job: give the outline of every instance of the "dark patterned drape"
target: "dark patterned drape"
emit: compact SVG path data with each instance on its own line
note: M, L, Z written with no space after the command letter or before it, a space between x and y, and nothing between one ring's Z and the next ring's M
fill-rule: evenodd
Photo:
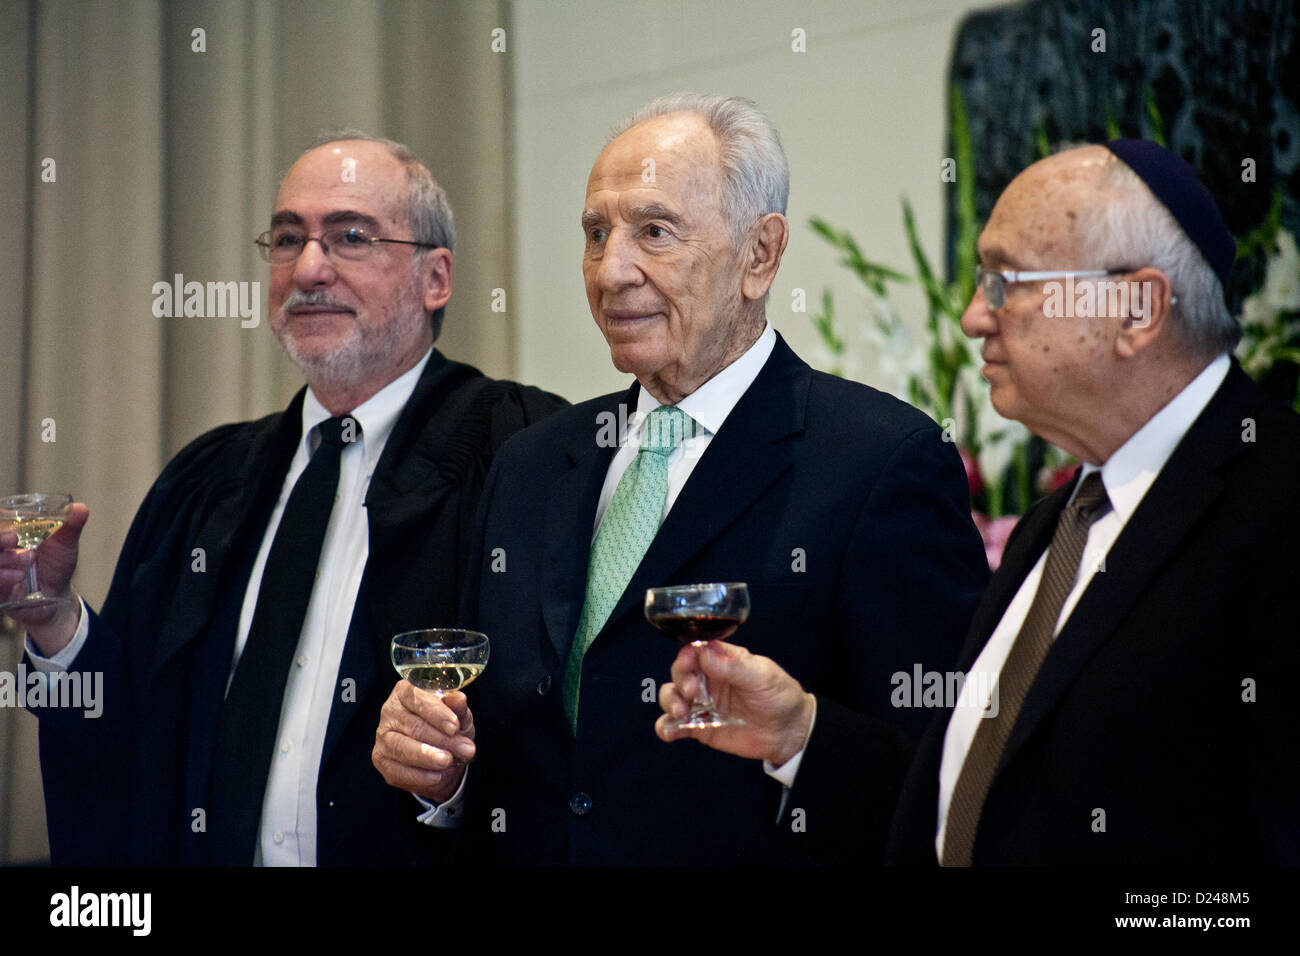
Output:
M976 214L982 224L998 195L1018 171L1039 157L1040 143L1102 142L1112 123L1123 136L1159 137L1200 171L1234 233L1241 238L1266 219L1280 186L1282 227L1300 234L1300 39L1296 0L1072 0L1034 0L968 16L957 32L950 80L961 92L968 116L974 162ZM1237 261L1228 303L1235 314L1242 298L1262 282L1265 254L1259 249ZM948 194L949 268L956 238L955 194ZM1254 182L1243 182L1243 159L1255 160ZM1094 52L1099 30L1104 30L1105 52Z

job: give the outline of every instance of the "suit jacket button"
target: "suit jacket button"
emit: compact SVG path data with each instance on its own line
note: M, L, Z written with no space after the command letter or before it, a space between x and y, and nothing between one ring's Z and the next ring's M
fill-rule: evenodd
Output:
M584 792L580 792L573 795L569 802L569 807L572 813L578 816L584 816L591 811L592 803L592 798Z
M548 694L552 687L552 678L548 675L544 675L539 681L536 688L539 695L544 696Z

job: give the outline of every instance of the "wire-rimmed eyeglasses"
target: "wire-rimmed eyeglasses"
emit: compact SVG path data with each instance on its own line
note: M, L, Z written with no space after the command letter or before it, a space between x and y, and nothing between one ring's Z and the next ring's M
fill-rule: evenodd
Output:
M372 236L365 229L353 226L328 230L318 236L311 236L300 230L285 228L279 228L266 231L254 240L264 260L274 264L286 264L296 261L310 241L315 240L319 242L324 253L344 260L357 261L370 257L377 243L400 244L429 249L439 248L438 244L416 241Z
M1106 276L1126 274L1133 270L1074 270L1024 271L979 269L977 283L989 307L993 309L1001 308L1005 303L1005 286L1013 283L1066 278L1098 278Z

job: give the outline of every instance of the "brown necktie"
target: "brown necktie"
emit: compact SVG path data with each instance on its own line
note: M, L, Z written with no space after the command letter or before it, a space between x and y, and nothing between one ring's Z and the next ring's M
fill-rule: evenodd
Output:
M1061 511L1034 599L997 680L998 715L982 719L960 772L949 806L943 849L943 866L971 866L977 829L983 806L1005 746L1029 689L1052 644L1056 624L1066 600L1074 586L1091 524L1109 510L1110 504L1099 472L1093 471L1083 480L1071 504Z

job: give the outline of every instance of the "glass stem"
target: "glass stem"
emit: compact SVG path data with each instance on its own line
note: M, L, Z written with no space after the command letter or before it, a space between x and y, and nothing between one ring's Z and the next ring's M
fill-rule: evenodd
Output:
M27 572L28 582L28 594L38 594L36 563L34 562L28 566Z
M692 718L708 714L712 714L715 710L715 706L708 689L705 675L701 669L697 674L699 681L698 687L692 702Z

